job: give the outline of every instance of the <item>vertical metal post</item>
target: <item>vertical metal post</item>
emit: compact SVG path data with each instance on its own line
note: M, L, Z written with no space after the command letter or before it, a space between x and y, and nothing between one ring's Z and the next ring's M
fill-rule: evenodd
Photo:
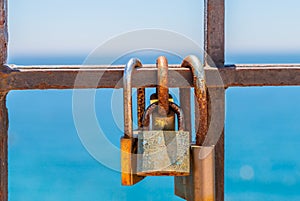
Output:
M205 0L205 53L205 66L215 66L219 68L224 66L224 28L225 6L224 0ZM224 125L225 111L224 107L225 95L225 91L223 87L210 88L208 91L210 100L209 103L209 120L211 116L212 107L218 107L213 109L218 113L217 122L215 125L209 125L214 127L213 130L219 131L221 125L222 134L218 139L217 143L215 147L215 170L216 192L216 201L224 201ZM215 103L218 102L218 106L212 105L212 98ZM219 132L214 134L219 135Z
M205 22L205 49L206 53L205 58L205 65L214 66L212 62L213 61L216 66L219 67L223 67L224 65L224 21L225 11L224 0L205 0L205 14L204 18ZM211 60L209 58L210 56Z
M7 0L0 0L0 63L2 64L6 64L7 60L7 45L8 39L7 22Z
M8 164L7 160L8 156L8 146L7 142L8 136L8 115L6 105L6 97L8 92L0 88L0 201L8 201ZM4 66L7 61L7 45L8 41L7 20L7 0L0 0L0 68L3 73L7 70Z
M8 199L8 165L7 161L8 153L8 146L7 142L8 136L8 115L6 105L6 98L7 92L0 91L0 125L1 123L0 130L0 200L3 201L7 201Z
M191 89L189 88L181 88L179 89L180 101L180 105L183 111L184 116L185 120L185 130L191 133L192 132L191 123L191 103L190 105L191 99Z

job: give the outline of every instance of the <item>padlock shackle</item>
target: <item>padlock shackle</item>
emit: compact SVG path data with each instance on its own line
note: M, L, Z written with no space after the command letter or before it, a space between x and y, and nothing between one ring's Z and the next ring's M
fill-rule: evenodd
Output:
M169 102L169 109L170 109L176 113L178 121L178 130L180 131L184 131L185 129L184 117L182 109L176 104L173 102ZM153 112L158 106L158 102L154 102L147 108L144 114L143 123L143 130L149 130L150 118L150 116Z
M201 62L196 56L192 55L186 57L183 61L181 65L183 67L188 67L191 69L193 76L193 80L195 97L195 117L196 139L196 144L198 145L202 145L204 141L208 131L208 103L207 90L205 74L204 67Z
M166 57L164 56L159 56L156 61L157 71L157 76L158 84L157 88L158 104L158 111L159 115L163 116L167 116L167 115L169 112L169 98L168 79L168 62Z
M142 64L140 60L136 58L131 58L128 62L125 67L124 71L123 82L123 87L124 107L124 133L125 137L133 137L133 124L132 105L132 75L134 70L139 67L142 67ZM139 94L138 97L139 99ZM144 105L144 100L143 103Z

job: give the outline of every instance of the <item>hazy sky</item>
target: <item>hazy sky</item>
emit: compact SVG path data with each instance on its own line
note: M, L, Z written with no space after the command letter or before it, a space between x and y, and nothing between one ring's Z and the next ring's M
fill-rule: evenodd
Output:
M113 0L109 1L89 0L9 0L9 26L10 36L9 51L11 56L23 54L27 55L50 54L60 54L64 55L81 54L86 55L102 43L118 35L135 30L154 28L167 30L182 34L203 46L203 0L162 0L145 1L131 0ZM300 0L226 0L226 51L233 53L290 52L300 52Z

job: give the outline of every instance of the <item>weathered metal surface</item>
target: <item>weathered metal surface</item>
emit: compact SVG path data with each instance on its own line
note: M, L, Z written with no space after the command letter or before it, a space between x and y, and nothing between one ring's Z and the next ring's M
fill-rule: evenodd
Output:
M7 142L8 138L8 114L6 106L6 98L7 92L1 90L0 95L0 124L1 122L0 131L0 201L4 201L8 200L8 160L7 162L8 156L8 146Z
M189 88L180 88L179 90L180 102L180 106L182 110L184 115L185 129L186 130L191 133L192 132L191 119L191 89Z
M209 128L207 137L205 141L205 145L207 146L211 145L215 145L215 177L216 185L215 183L216 199L218 201L224 201L224 136L225 114L225 89L221 87L214 87L212 88L208 88L209 96L209 110L208 112L209 116L208 121L209 119Z
M191 68L193 75L194 90L195 96L195 121L196 141L196 145L202 145L204 141L207 134L208 128L208 110L207 106L208 106L207 90L206 85L204 68L199 59L195 56L187 56L183 61L181 65L182 66Z
M157 108L151 115L151 120L152 124L150 129L153 130L175 130L175 114L174 112L169 110L169 112L167 115L163 116L158 113ZM150 104L152 104L159 101L158 100L157 92L150 95ZM174 102L174 101L171 95L169 93L169 101Z
M190 174L190 164L189 141L189 133L185 131L143 131L138 136L138 150L142 150L142 152L138 152L138 163L137 174L143 176L185 176Z
M229 65L224 68L218 69L222 78L225 87L230 87L239 86L243 87L252 86L291 86L300 85L300 65L296 64L291 65L289 64L280 64L276 65L272 64L268 64L262 65L255 64L253 65ZM209 75L206 76L210 77Z
M182 88L179 90L180 100L180 105L184 114L185 124L186 130L190 133L192 132L191 121L191 89L189 88ZM186 195L186 187L187 189L186 181L186 177L182 177L178 176L179 177L174 177L174 179L175 195L176 195L184 199L185 199ZM191 171L193 168L192 164L190 167ZM190 143L192 139L190 134L190 136ZM192 156L191 159L192 161ZM191 173L192 175L192 170Z
M8 36L7 19L7 10L8 12L7 5L7 0L1 0L0 3L0 64L6 64L7 60L7 52Z
M121 81L123 77L124 66L82 66L82 68L75 66L43 66L46 68L41 68L37 67L19 68L15 68L11 71L5 71L4 73L0 73L0 88L5 88L9 90L36 89L61 89L84 88L122 88L123 86ZM148 87L156 87L157 83L157 69L155 65L150 66L148 65L136 70L132 79L133 87L139 87L143 86ZM169 72L169 76L172 76L168 83L169 87L190 86L189 79L190 81L191 74L187 68L185 72L177 72L174 67ZM77 78L83 73L85 78L81 80ZM89 81L96 80L96 83Z
M169 109L170 109L176 113L178 121L178 130L185 130L185 126L184 115L181 108L176 104L173 102L169 102ZM143 125L143 129L145 130L149 130L150 118L150 116L153 112L158 107L158 103L156 101L149 106L148 107L145 112L144 116Z
M123 91L124 103L124 135L121 139L120 145L121 157L121 181L122 185L130 186L135 184L144 178L136 175L137 153L137 138L133 134L133 126L132 103L132 86L131 86L133 71L137 68L142 66L141 62L137 59L131 59L127 64L124 71L123 85L124 87ZM140 100L138 103L138 109L141 109L141 107L144 107L144 101ZM144 91L138 91L138 97L143 95Z
M150 104L155 103L153 102L158 102L158 106L156 110L152 112L151 117L152 123L151 130L175 130L175 113L171 110L170 112L169 107L169 102L172 97L169 93L168 84L168 62L166 57L162 56L159 56L156 62L157 70L157 82L156 93L152 94L150 97Z
M130 60L127 64L124 70L123 83L123 94L124 104L123 102L124 108L124 136L131 137L133 137L133 124L132 105L132 79L133 71L137 68L142 66L141 62L137 59L130 59Z
M191 169L193 169L190 176L182 177L182 185L175 186L175 191L176 195L188 201L215 201L216 199L214 188L215 180L215 157L214 146L199 146L193 145L191 148Z
M13 71L6 68L4 72L0 72L0 88L6 90L44 89L61 89L84 88L122 88L122 82L119 81L123 79L124 66L82 66L82 68L74 66L43 66L46 68L38 68L38 66L32 66L27 68L15 66ZM214 87L221 86L227 88L227 87L250 86L293 86L300 85L300 64L286 65L287 64L274 65L252 65L229 65L222 68L217 68L205 67L206 82L208 87ZM189 68L181 68L180 65L169 65L168 87L184 88L193 87L193 78ZM136 70L132 82L132 87L156 87L157 71L155 65L148 65ZM85 80L75 85L75 80L79 72L84 72L89 79L98 79L100 74L102 76L96 86Z
M205 54L205 66L212 66L223 67L224 65L224 24L225 10L224 6L225 2L224 0L205 0L205 18L204 16L205 24L204 28L205 32L204 34L205 40L204 44Z
M155 102L148 107L145 113L143 125L143 130L138 136L138 175L149 176L182 176L189 175L190 167L190 136L189 132L184 131L184 120L182 111L179 106L172 102L169 102L169 109L173 111L177 114L178 122L178 131L169 131L155 130L149 131L150 117L152 113L158 106L158 102Z
M157 88L158 102L158 114L162 116L166 116L169 112L169 99L168 80L168 62L166 58L167 57L161 56L157 59L156 63L157 67L157 76L158 84Z
M224 54L225 40L224 34L225 26L224 28L225 20L225 0L205 0L205 43L204 47L205 51L205 66L215 66L219 68L223 67L224 67L224 60L225 52ZM224 131L220 137L217 145L216 146L216 182L216 201L224 201L224 141L221 140L224 139ZM218 82L214 84L223 91L224 88L229 86L226 79L229 78L221 75L223 82L224 83L220 83L219 79L213 80ZM207 74L207 85L210 86L211 77ZM224 111L220 110L218 114L219 116L224 117L225 115ZM216 125L223 124L224 126L224 121L216 122L211 123ZM218 98L223 99L225 93L219 93ZM209 116L209 120L213 116L216 114L211 114L211 108L210 106ZM215 138L214 135L219 134L218 130L209 128L215 131L213 138ZM230 78L235 78L236 74L231 74ZM219 69L215 72L221 74L221 70ZM255 83L255 77L253 77L253 83ZM241 79L241 83L245 80ZM209 132L207 136L211 136ZM209 94L212 92L209 90ZM216 78L218 75L213 77ZM213 99L210 97L211 101Z
M142 126L143 117L145 109L145 88L138 88L137 91L137 104L138 106L137 111L138 127L141 128Z
M136 175L136 171L137 167L136 168L137 162L137 138L133 137L134 138L128 138L122 137L120 142L121 160L121 181L122 185L126 186L130 186L135 184L144 179L144 177Z
M181 66L188 67L191 69L193 76L194 89L195 97L195 120L196 142L197 147L203 144L207 136L208 128L208 102L207 89L206 85L204 68L200 61L197 57L193 56L187 56L183 61ZM205 183L211 188L204 188L204 186L198 186L204 183L202 179L207 179L204 175L197 172L204 162L198 155L193 155L196 149L194 144L192 149L191 174L190 176L181 178L175 177L175 194L178 196L188 200L189 201L211 200L215 200L215 185L214 180L208 180L209 184ZM209 173L214 172L214 164L211 163L207 169L211 168ZM207 148L202 146L202 151ZM202 173L204 170L201 170ZM208 174L207 172L204 173Z

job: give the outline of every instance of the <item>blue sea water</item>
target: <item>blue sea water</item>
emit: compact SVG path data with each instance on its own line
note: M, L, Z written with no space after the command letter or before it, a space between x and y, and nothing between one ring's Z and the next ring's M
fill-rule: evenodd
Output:
M173 195L173 177L149 177L133 187L124 187L120 185L120 173L110 169L100 163L92 157L82 144L78 135L73 117L72 90L29 90L25 91L11 91L7 98L7 105L9 112L9 201L28 201L39 200L47 201L62 200L82 201L99 200L129 200L151 201L170 200L183 200ZM300 139L300 108L298 104L300 100L300 87L255 87L251 88L231 88L226 91L225 154L225 201L293 201L300 200L300 159L299 155ZM111 108L111 97L116 91L120 94L120 90L106 90L97 90L95 98L96 103L95 107L98 122L105 132L108 139L117 146L123 131L116 124ZM109 153L103 153L118 163L119 155L113 156ZM58 62L76 64L80 61L68 59ZM53 58L50 60L40 62L53 64L58 61ZM122 112L122 100L119 100L118 108ZM239 60L246 62L251 59L243 58ZM28 64L37 60L28 59ZM235 57L229 57L234 61Z

